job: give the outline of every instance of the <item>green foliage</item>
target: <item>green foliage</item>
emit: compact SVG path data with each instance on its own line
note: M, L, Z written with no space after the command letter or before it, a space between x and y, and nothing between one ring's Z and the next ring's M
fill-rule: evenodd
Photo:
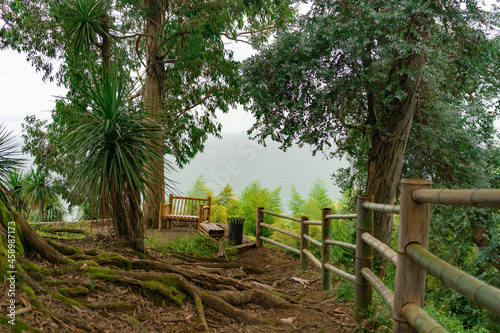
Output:
M159 238L153 236L146 241L146 245L162 251L169 251L181 253L194 256L205 257L211 257L218 252L220 244L218 241L210 237L203 235L196 235L195 237L189 238L177 237L167 242ZM224 243L225 250L228 257L236 257L237 251L231 248L226 244Z
M25 218L27 218L29 213L29 205L23 193L23 187L26 182L26 174L19 170L15 170L10 172L7 180L5 185L9 195L9 201L13 207L19 214Z
M158 170L156 166L165 164L161 149L152 149L150 142L155 142L161 134L161 129L148 112L135 107L128 102L130 92L128 88L128 76L113 69L110 74L105 73L101 78L94 76L92 81L83 80L79 88L79 92L89 107L80 110L81 118L74 122L72 130L65 137L72 152L67 158L71 161L72 166L69 180L79 187L80 191L87 195L86 201L91 207L99 210L100 217L109 213L114 217L115 231L121 236L136 238L141 234L139 223L139 210L140 196L148 197L150 194L146 190L150 181L163 178L163 170Z
M238 211L238 215L245 218L244 227L244 234L255 236L256 230L256 207L264 207L264 209L277 213L282 213L280 193L281 188L278 188L272 191L261 186L260 182L256 181L253 181L244 189L240 196ZM264 219L264 223L270 224L274 224L275 218L265 214ZM269 231L265 229L264 235L269 237Z
M206 182L202 174L192 183L191 187L187 192L187 196L192 197L201 198L205 198L209 196L213 197L214 196L212 191L206 186Z
M36 208L40 214L42 223L45 221L45 211L47 206L52 202L57 201L56 190L52 184L52 180L48 172L41 169L31 169L26 176L26 178L22 188L23 195L30 206L30 213Z
M23 160L17 156L19 154L17 145L12 142L13 138L11 135L12 132L7 132L6 127L2 124L0 124L0 184L4 185L8 178L10 173L20 166Z
M227 211L227 215L232 216L237 213L238 205L238 200L237 200L232 188L228 183L221 191L217 197L215 199L215 203L217 204L225 207Z
M202 174L192 183L191 188L187 192L187 196L191 197L204 198L209 196L213 198L214 196L213 192L207 187L206 182ZM212 200L211 206L210 217L210 221L216 223L227 223L227 217L229 217L227 210L225 206L221 204L216 200Z
M58 196L53 197L44 207L44 211L45 221L63 221L65 217L68 213L62 202L61 198ZM41 215L39 210L35 210L30 214L29 219L30 222L37 222L41 221Z
M330 208L334 214L339 207L328 196L326 184L320 180L316 180L313 184L309 192L307 200L303 199L294 186L292 188L288 205L293 217L299 218L306 215L311 221L322 221L322 208ZM353 222L349 220L332 220L332 239L349 243L355 243L355 226ZM332 248L332 259L333 263L352 264L353 259L353 252L334 246ZM299 240L280 233L273 233L271 238L284 244L298 249L301 245ZM300 234L300 224L296 222L280 219L275 222L274 226ZM311 225L309 228L309 235L320 242L322 237L321 227ZM321 249L311 244L310 251L318 257L321 257Z
M99 45L99 37L104 36L109 37L109 18L107 15L109 5L106 1L100 0L64 0L57 9L58 13L58 18L62 21L62 25L65 32L68 43L68 49L72 51L77 55L87 53L92 47Z

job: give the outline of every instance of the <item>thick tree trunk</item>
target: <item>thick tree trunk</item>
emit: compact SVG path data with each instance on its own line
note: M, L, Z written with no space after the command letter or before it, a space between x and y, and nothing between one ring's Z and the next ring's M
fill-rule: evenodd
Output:
M148 11L145 24L146 44L146 75L144 93L144 103L146 110L156 115L158 123L162 123L162 104L164 96L164 80L165 74L164 69L162 52L158 40L159 29L164 20L164 6L162 1L154 0L144 0L144 6ZM160 173L154 172L151 174L158 174L158 179L152 179L149 185L148 194L145 198L143 206L143 219L145 227L154 228L158 226L159 208L160 200L164 200L164 178L163 176L164 164L157 164L154 169L162 171ZM161 136L157 142L152 142L152 148L162 150L163 144Z
M68 259L63 255L48 244L46 240L34 231L25 219L11 208L3 191L3 189L0 189L0 240L4 244L8 244L7 239L7 233L12 232L14 227L16 230L12 236L16 239L20 240L25 251L37 253L43 258L53 263L60 264L67 263ZM8 224L10 222L15 222L15 225L19 227L19 230L12 225Z
M402 170L403 160L407 142L411 128L417 102L416 93L414 89L418 89L418 82L415 82L407 91L407 95L400 109L396 110L390 115L388 123L387 132L377 131L372 134L372 146L369 153L367 189L367 194L374 195L374 201L378 203L387 204L394 204L395 195L398 187ZM375 213L374 220L374 236L386 244L390 244L392 229L392 214L380 213Z
M380 103L379 110L374 111L369 120L376 129L371 133L371 146L368 157L368 165L367 194L373 195L375 202L385 204L394 204L395 195L400 181L405 150L417 106L421 77L419 73L424 67L427 55L423 49L418 53L413 53L404 59L396 60L389 74L388 82L398 82L405 95L402 99L394 99L390 105L384 105ZM390 245L393 223L392 214L380 213L374 213L374 236L386 244ZM414 31L425 32L417 37L411 31L407 37L416 42L422 38L430 38L426 32L428 19L423 15L416 16L412 23ZM411 69L413 75L401 74L403 68ZM375 261L380 261L382 257L378 256ZM377 111L381 111L377 120ZM383 100L383 96L377 100Z

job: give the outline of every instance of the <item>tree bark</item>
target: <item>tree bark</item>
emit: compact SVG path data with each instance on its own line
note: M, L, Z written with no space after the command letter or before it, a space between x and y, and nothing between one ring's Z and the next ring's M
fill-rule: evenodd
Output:
M3 191L3 189L0 189L0 202L1 209L7 211L0 214L0 241L7 245L6 232L7 234L7 223L12 221L7 220L10 216L15 223L20 227L20 235L15 235L15 238L19 237L25 251L29 251L37 253L43 258L53 263L60 264L67 263L68 259L63 255L52 247L46 240L34 231L25 219L11 208Z
M390 105L384 105L380 103L382 109L377 123L372 124L376 128L371 134L371 147L368 154L368 173L366 194L374 196L374 202L385 204L394 204L395 195L400 181L405 150L418 102L418 93L421 81L420 71L425 67L426 54L423 49L418 53L413 53L406 58L395 61L389 75L389 82L398 82L398 86L402 88L405 96L401 99L394 99ZM390 245L393 223L392 214L375 212L374 217L374 236L386 244ZM427 19L423 17L412 19L413 25L417 25L425 32ZM410 68L414 75L404 74L399 74L403 68ZM423 36L416 36L410 33L408 37L416 42ZM379 254L374 262L385 263ZM428 38L429 34L424 32L423 38ZM382 274L384 273L382 264Z
M158 39L159 31L161 25L164 21L164 5L162 1L154 0L144 0L144 8L148 9L145 25L146 45L146 75L144 91L144 103L146 110L150 112L155 116L155 120L162 124L162 109L164 90L165 71L163 63L163 56ZM160 200L164 200L164 164L159 164L155 166L155 170L161 170L161 173L155 172L150 173L158 175L158 179L152 179L149 184L148 193L144 199L143 210L143 220L146 227L153 228L158 227L159 208ZM151 143L152 149L159 149L163 152L163 134L157 141Z

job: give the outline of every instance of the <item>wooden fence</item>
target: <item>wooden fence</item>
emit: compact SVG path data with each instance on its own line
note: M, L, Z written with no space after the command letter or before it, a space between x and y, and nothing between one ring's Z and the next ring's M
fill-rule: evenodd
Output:
M365 319L372 301L372 289L376 291L393 314L393 332L448 332L423 310L426 274L432 275L448 287L455 290L480 306L500 317L500 289L483 282L436 257L428 251L430 203L437 204L500 208L500 190L449 190L431 189L431 180L403 179L401 183L401 205L386 205L373 203L373 196L364 195L358 196L357 214L343 215L334 215L329 207L322 210L322 221L309 221L307 217L297 218L290 217L268 211L261 207L257 208L256 235L257 248L263 246L264 241L300 255L300 268L306 271L309 261L321 270L322 289L326 291L331 288L332 273L355 284L355 316L358 321ZM400 215L400 220L397 252L373 237L373 215L375 211ZM396 276L394 294L372 271L373 250L377 251L396 267ZM332 240L331 219L356 219L356 245ZM331 261L331 246L338 246L355 252L355 276L335 267ZM295 233L263 223L265 213L274 216L300 223L300 234ZM300 249L296 249L263 236L263 227L300 239ZM309 236L309 225L318 225L322 227L322 242L318 241ZM318 259L309 250L310 243L322 248L322 258Z

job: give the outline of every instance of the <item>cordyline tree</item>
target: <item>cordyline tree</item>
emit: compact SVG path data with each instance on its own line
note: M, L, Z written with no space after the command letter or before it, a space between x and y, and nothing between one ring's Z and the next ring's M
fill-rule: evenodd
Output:
M109 68L110 63L117 62L132 72L136 72L140 83L131 98L142 97L144 108L154 115L154 121L163 125L163 140L151 143L152 149L163 149L165 153L173 155L180 166L188 162L195 154L203 149L203 144L210 134L217 136L222 128L215 115L216 109L225 112L238 101L240 89L239 64L224 46L231 41L249 43L256 47L268 38L274 30L283 25L294 15L293 0L281 0L263 1L259 0L175 1L155 0L129 1L82 0L38 1L0 0L0 14L4 24L0 31L0 48L11 48L27 54L30 61L36 68L44 71L46 79L56 79L70 88L69 99L75 104L81 99L74 88L88 73L89 64L101 63L103 68ZM65 143L58 139L63 131L67 131L68 114L73 112L69 105L59 105L53 112L54 124L43 132L27 130L28 150L35 156L41 156L48 150L57 151L59 156L65 156ZM159 197L163 197L163 182L161 178L151 184L152 194L144 209L146 224L151 225L157 222ZM51 69L55 58L63 61L60 71L54 74ZM30 128L37 129L42 127L36 119L31 119ZM50 149L43 144L43 136L49 138L45 144L58 146ZM65 173L60 166L65 161L60 158L59 171ZM164 168L159 164L155 168Z
M497 74L498 55L495 40L487 39L487 32L498 25L497 16L481 9L476 1L345 1L313 1L309 12L300 18L292 28L280 31L274 42L248 61L243 69L248 109L258 118L250 132L262 140L269 138L282 143L284 150L295 142L313 145L316 150L338 156L347 156L353 164L361 188L379 203L393 204L400 180L408 140L416 114L439 112L465 113L470 100L482 108L481 99L498 93ZM374 235L386 244L390 243L392 228L392 214L375 213Z

